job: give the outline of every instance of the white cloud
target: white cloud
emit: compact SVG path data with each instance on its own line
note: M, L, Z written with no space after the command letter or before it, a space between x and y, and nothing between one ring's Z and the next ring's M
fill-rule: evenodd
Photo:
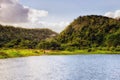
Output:
M117 10L113 12L108 12L104 14L106 15L103 15L111 18L120 18L120 10Z
M48 12L43 10L38 10L30 8L28 16L28 18L31 22L35 22L39 20L40 17L46 17L48 14Z
M51 28L53 30L57 32L62 32L60 31L64 30L64 28L71 22L64 22L66 21L62 22L64 21L58 22L47 22L39 21L39 25L40 24L47 28Z
M48 12L43 10L38 10L27 7L24 7L24 6L20 4L18 0L0 0L0 22L7 23L23 23L31 21L33 22L37 21L40 17L43 17L48 15Z
M51 16L47 16L48 14L48 12L44 10L39 10L28 7L19 3L19 0L0 0L0 24L7 25L12 25L17 27L30 28L49 28L57 32L61 32L69 23L68 21L64 19L60 20L61 19L57 17ZM57 20L55 19L57 18ZM44 18L45 17L47 18Z
M10 24L10 23L6 25L11 25L18 27L27 28L48 28L53 30L54 31L58 32L58 33L65 29L65 26L66 28L69 23L70 22L48 22L44 21L40 21L37 23L33 23L35 22L31 23L32 22L27 23L21 23L17 24L19 23L13 24L12 23ZM7 24L3 24L5 25Z

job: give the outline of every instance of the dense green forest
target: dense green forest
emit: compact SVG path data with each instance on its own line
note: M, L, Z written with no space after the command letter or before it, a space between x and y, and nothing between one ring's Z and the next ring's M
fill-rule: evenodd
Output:
M104 48L102 47L113 48L111 49L116 48L120 50L120 21L116 19L100 16L92 15L91 15L89 16L81 16L74 20L71 24L67 26L65 30L60 33L54 40L57 44L57 45L61 46L57 49L71 50L91 48L100 48L100 47ZM48 47L45 48L47 49L52 48L48 46ZM48 42L50 41L46 41L46 45Z
M55 32L52 31L48 29L32 29L16 28L9 26L4 26L0 25L0 47L11 48L34 48L50 50L74 50L78 49L78 50L82 49L97 48L101 48L106 47L112 49L117 48L115 49L120 50L120 20L115 19L102 16L92 15L88 16L81 16L76 19L63 30L59 35ZM57 35L58 36L53 37L55 35Z
M6 48L36 48L36 45L40 43L39 42L48 38L50 38L57 35L57 33L49 29L28 29L15 27L9 26L4 26L0 25L0 47L3 48L3 47Z
M60 34L57 38L58 42L62 43L62 46L66 48L67 47L71 47L79 49L85 48L96 47L119 47L120 45L120 21L118 20L106 17L93 15L89 15L91 16L85 16L81 17L81 16L76 19L62 32Z

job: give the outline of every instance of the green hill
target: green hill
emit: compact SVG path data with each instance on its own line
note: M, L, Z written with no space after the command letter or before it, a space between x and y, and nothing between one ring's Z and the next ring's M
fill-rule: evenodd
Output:
M57 33L49 29L31 29L19 28L15 27L17 28L10 26L4 26L0 25L0 47L16 48L35 48L35 47L40 41L45 39L48 38L52 37L53 35L57 35Z
M70 48L75 48L79 49L83 48L100 47L119 47L120 45L120 21L118 20L106 17L93 15L89 15L91 16L81 16L74 20L65 30L60 33L56 39L60 44L61 42L61 47L65 48L72 47Z
M57 49L57 50L66 49L84 49L103 47L111 48L111 47L120 49L120 21L116 19L105 17L103 16L91 15L89 16L81 16L74 20L71 24L67 26L65 30L62 31L59 35L55 32L52 31L48 29L33 29L17 28L10 26L4 26L0 25L0 47L15 48L30 48L48 49L52 50ZM58 35L54 38L50 38L53 37L55 35Z

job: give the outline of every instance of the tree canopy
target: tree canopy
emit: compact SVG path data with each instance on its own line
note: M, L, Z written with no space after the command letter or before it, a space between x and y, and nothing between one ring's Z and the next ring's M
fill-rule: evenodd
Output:
M90 48L95 47L120 47L120 20L115 19L102 16L92 15L88 15L90 16L80 16L76 19L63 30L59 35L55 32L49 29L33 29L17 28L10 26L4 26L0 25L0 47L17 48L36 48L43 49L58 50L65 49L69 50L76 49ZM53 35L56 35L54 38Z
M109 47L107 46L112 47L112 46L115 47L120 46L120 21L116 19L100 16L92 15L91 15L89 16L81 16L76 19L67 27L66 28L66 29L59 34L57 38L58 42L62 43L60 44L64 44L68 45L68 47L72 46L73 47L77 47L79 49L85 47Z
M42 40L44 40L48 38L51 38L53 34L54 35L58 35L57 33L49 29L29 29L16 27L10 26L6 26L0 25L0 47L16 48L18 47L19 48L35 48L38 43Z

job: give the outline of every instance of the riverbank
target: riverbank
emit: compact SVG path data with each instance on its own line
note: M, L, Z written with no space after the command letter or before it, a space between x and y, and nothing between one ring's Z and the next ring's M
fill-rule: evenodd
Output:
M34 56L49 55L72 55L87 54L120 54L120 51L109 50L105 50L93 49L95 50L89 49L78 50L70 51L66 51L52 50L46 50L32 49L0 49L0 59L9 58L21 57Z

